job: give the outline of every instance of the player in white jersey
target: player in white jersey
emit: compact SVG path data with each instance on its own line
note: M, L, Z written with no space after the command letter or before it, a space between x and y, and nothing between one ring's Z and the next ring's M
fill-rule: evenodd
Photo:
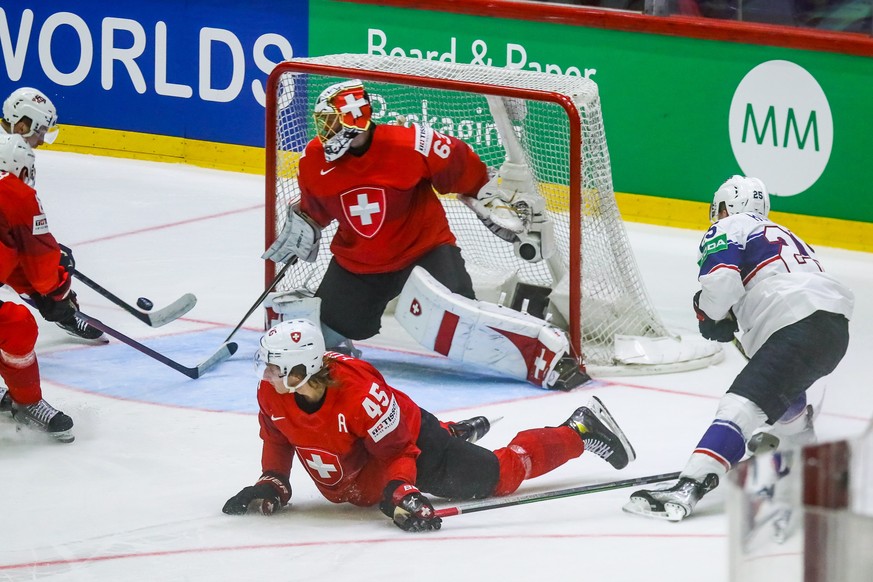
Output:
M814 440L811 405L807 404L806 391L813 383L834 370L846 352L849 338L848 325L855 297L849 289L825 273L812 248L790 230L768 219L770 203L766 186L757 178L733 176L715 192L710 217L713 223L701 241L698 259L701 288L692 301L703 337L720 342L734 341L737 330L742 330L742 347L750 359L719 403L715 418L694 450L677 483L669 488L636 491L624 508L627 512L675 521L689 516L700 497L717 486L720 479L745 456L750 438L761 428L769 435L768 441L774 445L781 439L782 448Z

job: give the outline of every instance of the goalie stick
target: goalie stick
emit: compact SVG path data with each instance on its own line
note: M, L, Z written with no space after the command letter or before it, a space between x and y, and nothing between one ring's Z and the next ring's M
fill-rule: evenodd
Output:
M634 478L559 490L548 492L531 494L502 499L491 499L460 506L436 509L435 514L441 518L531 503L612 490L622 488L661 482L676 479L680 476L680 472L675 472Z
M159 327L177 319L189 311L195 306L197 299L193 294L187 293L169 305L161 309L147 313L141 311L130 305L76 269L73 269L72 275L96 292L117 305L144 323L152 327Z
M273 280L250 308L229 335L225 338L225 342L228 342L237 332L243 325L250 315L258 308L268 295L283 277L287 270L297 262L298 258L295 256L283 266L276 275Z
M214 366L232 356L238 350L238 345L233 342L226 342L211 356L195 367L187 367L140 343L92 317L81 312L77 314L90 325L98 329L146 355L193 379L197 379Z

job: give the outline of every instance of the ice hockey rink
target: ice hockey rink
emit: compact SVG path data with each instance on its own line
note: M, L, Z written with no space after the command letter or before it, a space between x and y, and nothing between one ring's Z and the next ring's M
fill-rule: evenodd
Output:
M256 381L251 359L263 323L259 309L237 335L239 353L195 381L114 340L102 346L85 345L40 319L39 353L45 399L74 418L76 442L66 445L17 428L7 413L0 418L0 580L164 580L460 580L475 582L495 580L728 581L728 530L723 486L702 500L694 517L679 524L647 520L620 511L631 489L606 492L445 518L441 531L415 535L399 530L377 510L333 505L322 498L302 470L292 473L292 506L276 516L227 517L220 511L225 500L260 476L260 453L255 396ZM263 289L263 177L168 164L42 151L37 152L37 188L56 238L74 249L78 270L131 303L146 295L160 309L188 291L198 296L197 306L183 318L152 330L79 283L75 283L83 311L185 365L194 366L215 351ZM389 319L381 336L360 344L365 358L377 364L389 381L446 421L481 414L503 418L479 444L493 449L505 445L519 429L559 424L595 393L604 401L634 444L639 458L620 473L593 455L585 455L548 475L524 483L518 493L532 493L679 470L713 415L717 401L745 361L729 344L723 362L704 370L656 376L599 378L572 393L553 393L456 365L418 350ZM873 352L873 255L830 248L817 248L827 270L852 287L857 297L849 352L829 381L817 429L823 441L858 435L864 431L873 415L867 356ZM675 333L697 332L690 300L696 289L696 249L700 232L630 224L626 225L643 278L658 312ZM0 300L17 300L6 287ZM456 504L435 499L438 508ZM712 176L714 189L725 176Z

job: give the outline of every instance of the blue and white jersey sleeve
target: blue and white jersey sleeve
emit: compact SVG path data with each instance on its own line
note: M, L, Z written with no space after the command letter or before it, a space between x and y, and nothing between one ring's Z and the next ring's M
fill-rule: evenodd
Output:
M850 290L825 273L812 248L787 228L752 213L741 213L718 220L703 237L699 250L699 278L702 288L700 307L713 320L723 319L732 310L743 333L742 344L751 356L772 333L820 310L851 316L853 305L853 295Z

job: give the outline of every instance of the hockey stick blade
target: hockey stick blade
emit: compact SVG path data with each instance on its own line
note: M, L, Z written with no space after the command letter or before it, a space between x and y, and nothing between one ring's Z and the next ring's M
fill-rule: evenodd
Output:
M179 318L191 310L196 305L197 299L193 294L187 293L164 308L146 313L130 305L82 273L78 270L73 270L73 276L99 294L151 327L160 327Z
M187 367L148 347L127 336L96 319L79 311L79 316L90 325L96 328L148 356L193 379L197 379L210 369L219 363L231 357L238 350L238 345L234 342L224 342L214 354L200 364L194 367Z
M485 500L460 506L437 509L434 513L439 517L449 517L457 515L544 501L612 490L654 483L676 479L680 476L680 472L673 472L664 474L652 475L559 490L541 493L534 493L510 498Z

